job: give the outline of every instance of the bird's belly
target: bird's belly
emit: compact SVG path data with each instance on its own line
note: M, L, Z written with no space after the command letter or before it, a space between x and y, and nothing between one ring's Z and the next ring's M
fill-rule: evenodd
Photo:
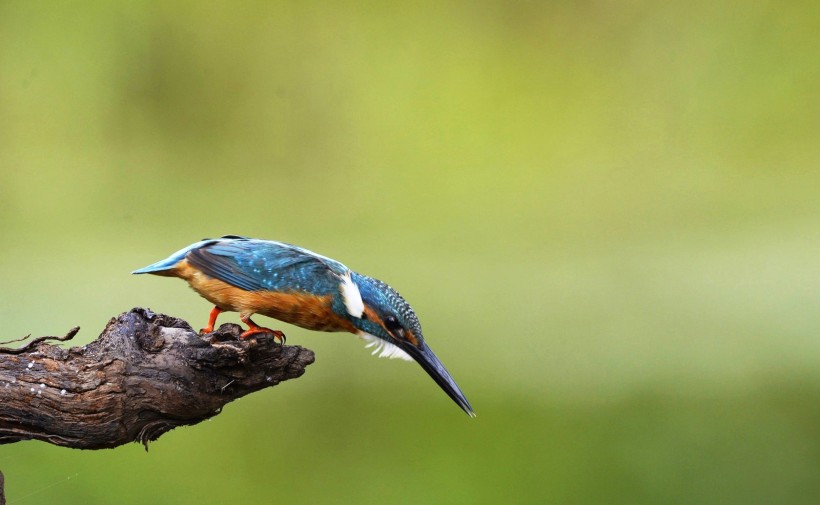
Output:
M257 313L308 329L320 331L342 331L357 332L351 322L332 311L332 296L295 292L247 291L217 279L209 277L183 261L175 269L178 276L186 280L197 293L221 309L249 315Z
M257 308L257 313L308 329L320 331L343 331L356 332L355 328L348 320L338 316L331 308L332 300L331 295L319 296L309 294L272 292L268 291L260 291L256 292L245 292L244 297L249 304Z

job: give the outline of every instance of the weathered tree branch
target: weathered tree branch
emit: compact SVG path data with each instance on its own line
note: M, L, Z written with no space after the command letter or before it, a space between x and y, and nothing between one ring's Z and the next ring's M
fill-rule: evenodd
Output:
M239 339L241 328L234 324L223 324L215 333L201 337L185 321L138 307L111 320L98 338L88 345L68 349L49 344L45 340L70 340L80 328L76 328L63 337L41 337L18 349L0 348L0 444L35 439L67 447L86 449L109 448L132 442L147 444L177 426L196 424L219 413L224 405L245 395L302 375L306 366L315 361L313 352L298 346L282 346L266 335L247 340Z

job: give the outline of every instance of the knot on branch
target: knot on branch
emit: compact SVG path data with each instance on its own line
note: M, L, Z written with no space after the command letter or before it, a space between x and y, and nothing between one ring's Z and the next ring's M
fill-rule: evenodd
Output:
M50 344L47 340L68 340L76 334L77 328L64 337L41 337L18 349L0 348L0 444L30 439L37 439L64 446L87 449L111 448L134 440L145 444L177 426L196 424L219 413L225 404L253 392L302 375L314 358L313 352L298 346L284 346L276 343L272 336L263 335L247 340L240 339L241 328L234 324L224 324L213 333L201 337L183 320L136 307L111 320L98 338L86 346L65 348Z

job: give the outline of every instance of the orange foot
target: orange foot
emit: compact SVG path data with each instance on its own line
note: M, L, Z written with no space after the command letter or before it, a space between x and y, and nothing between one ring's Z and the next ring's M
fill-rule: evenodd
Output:
M204 328L200 330L200 334L205 334L214 332L214 327L218 316L223 310L215 306L210 313L208 325Z
M244 332L239 336L243 339L246 339L257 334L272 334L276 340L277 340L283 345L285 344L286 338L285 334L280 331L258 326L251 320L249 315L240 315L240 319L249 326L249 329Z

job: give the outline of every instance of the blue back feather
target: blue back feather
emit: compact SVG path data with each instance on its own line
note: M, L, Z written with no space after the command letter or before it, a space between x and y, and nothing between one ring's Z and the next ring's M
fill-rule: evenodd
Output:
M299 247L279 242L244 238L229 238L209 242L193 247L186 252L187 261L207 275L221 280L237 287L250 291L268 290L272 291L297 292L305 291L319 295L338 293L340 279L349 269L342 264Z

